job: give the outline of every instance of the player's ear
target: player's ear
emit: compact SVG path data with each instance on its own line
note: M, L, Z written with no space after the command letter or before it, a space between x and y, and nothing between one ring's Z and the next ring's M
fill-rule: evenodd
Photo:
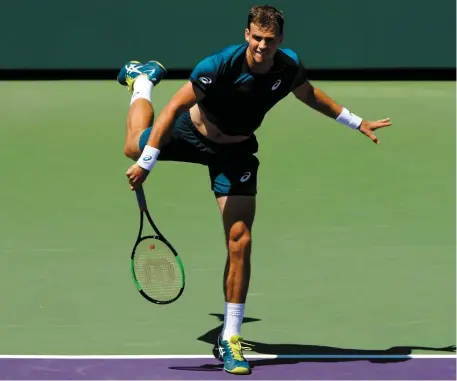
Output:
M283 41L283 34L281 34L279 38L279 43L281 44Z
M249 38L250 32L248 28L246 28L245 31L245 38L246 42L249 42Z

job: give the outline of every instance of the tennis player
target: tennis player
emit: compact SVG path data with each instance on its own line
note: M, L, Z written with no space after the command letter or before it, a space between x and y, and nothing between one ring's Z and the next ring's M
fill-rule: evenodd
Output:
M132 190L141 185L158 161L172 161L196 163L207 167L212 186L222 217L228 254L224 275L225 315L223 329L217 343L225 371L235 374L247 374L251 372L249 364L244 358L241 328L250 278L250 261L252 238L252 228L256 209L257 175L259 161L256 156L258 145L255 134L268 111L291 92L304 104L356 132L361 133L378 145L378 139L374 133L376 129L392 125L389 118L375 121L364 120L336 102L308 81L306 70L301 60L293 50L280 48L283 38L283 13L271 6L255 6L250 10L245 31L245 43L230 46L201 60L193 70L188 81L176 92L157 118L153 127L154 111L151 99L152 90L166 74L165 68L157 61L142 63L130 60L120 71L117 81L133 92L127 118L127 130L124 154L136 162L127 170L126 175Z

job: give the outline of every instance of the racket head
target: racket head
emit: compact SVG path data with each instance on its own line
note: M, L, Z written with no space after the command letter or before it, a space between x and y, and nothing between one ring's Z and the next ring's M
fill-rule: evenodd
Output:
M180 257L171 245L166 241L157 236L144 236L136 243L132 252L131 261L131 269L134 283L141 295L150 301L156 304L168 304L174 302L180 297L184 290L185 284L185 275L183 266Z

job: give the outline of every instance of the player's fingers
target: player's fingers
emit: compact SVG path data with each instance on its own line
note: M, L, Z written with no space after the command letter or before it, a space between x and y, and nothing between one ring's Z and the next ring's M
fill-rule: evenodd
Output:
M374 126L373 126L369 129L372 131L376 131L376 130L387 126L385 125L376 125Z
M371 134L367 136L376 144L379 144L379 140L378 139L375 135L371 133Z
M387 127L392 125L392 123L388 122L384 122L382 123L378 123L369 127L370 130L374 131L380 128L382 128Z
M132 181L131 183L130 181L130 189L132 190L134 190L138 187L138 183L136 181Z
M375 144L379 144L379 141L372 131L369 129L364 129L360 131L362 132L362 133L372 140Z
M142 182L142 179L140 177L136 177L134 181L131 185L131 189L134 190L140 187Z
M136 182L136 177L134 176L130 176L128 180L130 185L133 186L135 185L137 181Z

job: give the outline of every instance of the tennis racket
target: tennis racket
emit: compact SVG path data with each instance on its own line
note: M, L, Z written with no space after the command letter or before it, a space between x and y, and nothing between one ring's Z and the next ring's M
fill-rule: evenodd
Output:
M140 226L138 236L131 255L131 270L135 286L143 297L155 304L168 304L174 302L180 297L184 290L185 284L185 272L180 258L177 252L158 229L151 217L147 207L144 191L141 185L136 191L136 195L140 211ZM156 235L143 235L144 216L149 222L155 234Z

